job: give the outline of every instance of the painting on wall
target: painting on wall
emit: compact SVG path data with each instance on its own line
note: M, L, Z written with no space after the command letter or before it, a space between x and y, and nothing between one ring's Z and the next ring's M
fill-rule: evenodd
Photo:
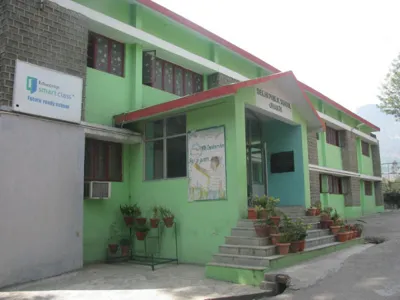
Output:
M210 200L221 200L226 199L226 188L225 135L225 126L220 126L189 132L188 137L188 169L189 189L188 193L189 201Z

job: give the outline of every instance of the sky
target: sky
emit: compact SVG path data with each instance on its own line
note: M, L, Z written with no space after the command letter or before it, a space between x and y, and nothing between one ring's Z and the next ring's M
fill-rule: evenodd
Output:
M282 71L292 70L298 79L355 112L359 106L378 102L379 87L388 71L392 61L400 52L399 18L400 4L399 0L289 0L162 0L153 0L158 3L196 23L258 57Z

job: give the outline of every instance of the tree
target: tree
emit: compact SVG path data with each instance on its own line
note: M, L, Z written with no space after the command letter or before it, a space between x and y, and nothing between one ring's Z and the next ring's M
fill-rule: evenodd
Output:
M400 121L400 53L392 62L391 66L387 75L386 76L381 88L381 92L379 96L380 104L378 104L378 108L383 112L389 115L393 115L397 121Z

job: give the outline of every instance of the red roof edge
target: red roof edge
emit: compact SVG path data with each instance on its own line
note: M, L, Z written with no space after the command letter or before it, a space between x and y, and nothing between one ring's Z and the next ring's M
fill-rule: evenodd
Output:
M280 72L280 70L276 68L257 57L235 45L202 27L178 14L157 3L156 3L151 0L137 0L137 2L153 10L158 12L179 23L195 31L238 54L243 57L265 68L274 72ZM300 85L306 90L314 94L329 104L342 111L363 123L376 130L380 132L380 128L354 113L344 107L326 96L305 84L300 81Z

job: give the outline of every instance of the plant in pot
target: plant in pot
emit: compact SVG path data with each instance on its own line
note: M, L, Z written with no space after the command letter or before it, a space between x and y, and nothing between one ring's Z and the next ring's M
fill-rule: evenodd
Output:
M316 216L319 216L321 212L321 206L322 208L321 204L321 200L320 202L319 200L315 202L316 212Z
M160 207L156 205L155 204L152 209L153 214L151 220L150 218L151 227L153 228L157 228L159 224L160 220Z
M269 218L265 219L259 219L258 217L258 220L254 222L254 226L256 233L258 237L268 237L269 233L270 224L270 220ZM262 210L264 209L260 206L256 206L255 208L257 213L259 213L260 210Z
M120 236L120 233L118 228L116 222L113 222L110 226L109 230L108 249L111 254L115 254L118 250L118 245L117 241L119 236Z
M336 208L334 212L331 216L331 219L333 223L330 227L332 234L336 234L340 229L340 228L343 223L340 219L340 215L338 214Z
M316 216L317 208L314 206L310 206L307 211L308 216Z
M159 209L162 216L165 226L169 228L173 226L174 222L174 215L171 211L170 209L163 207Z
M271 241L271 242L273 245L277 245L280 241L281 236L286 232L288 232L291 230L292 224L291 219L287 217L284 213L282 213L282 217L283 217L281 226L279 227L274 224L277 229L278 227L278 232L276 233L270 233ZM271 222L273 222L272 219Z
M139 240L143 241L146 237L150 229L150 227L146 224L136 224L134 227L135 233L137 240Z
M135 223L139 225L143 225L146 224L147 219L143 217L142 216L142 212L140 208L137 204L133 204L135 205L132 205L133 213L133 215L135 219Z
M266 209L270 219L273 221L276 226L279 226L280 221L281 217L280 216L281 212L277 209L277 205L279 204L280 200L281 199L277 198L271 196L267 198L267 200Z
M131 243L129 239L125 238L124 238L120 240L121 254L123 256L127 256L129 255L130 247Z
M336 235L337 239L339 242L343 242L347 241L348 236L348 232L346 231L345 227L342 226L339 230Z
M278 251L280 255L285 255L289 253L289 249L292 241L293 241L293 233L290 231L286 231L281 234L279 241L276 245L278 246Z
M123 214L124 221L127 226L132 226L134 222L134 207L135 206L126 204L127 205L120 205L120 209L122 216Z
M322 210L321 209L320 218L320 225L321 229L329 229L332 224L333 226L333 222L331 219L332 208L331 207L327 207Z
M293 223L293 240L290 247L291 252L295 253L301 251L299 252L304 251L305 245L305 240L307 236L307 231L310 227L310 225L306 224L300 219L299 219L294 222Z
M364 229L364 225L359 223L355 223L357 224L354 224L354 228L356 232L356 236L357 238L361 237L362 234ZM361 220L357 220L357 222L361 222L366 223L365 221Z

